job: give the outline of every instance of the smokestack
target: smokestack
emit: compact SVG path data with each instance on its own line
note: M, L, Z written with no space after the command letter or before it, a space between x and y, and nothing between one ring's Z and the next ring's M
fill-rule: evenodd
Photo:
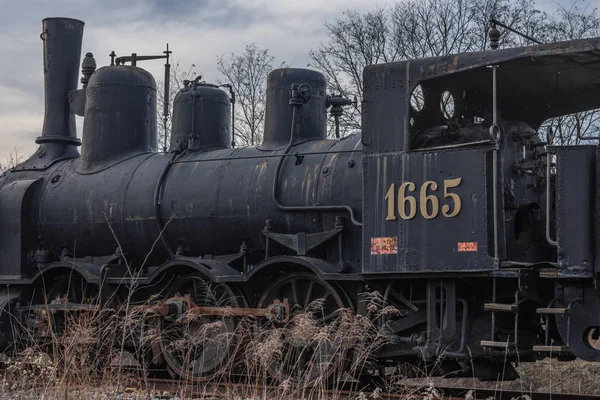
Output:
M35 142L51 150L53 157L79 157L75 146L81 145L81 141L76 137L75 116L69 105L69 92L77 89L84 24L82 21L68 18L45 18L43 22L43 30L40 36L43 41L45 108L44 122L41 136L37 138Z

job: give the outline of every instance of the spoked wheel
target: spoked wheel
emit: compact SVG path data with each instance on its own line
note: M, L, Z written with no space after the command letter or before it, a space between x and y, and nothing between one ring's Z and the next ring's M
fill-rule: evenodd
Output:
M343 315L340 311L346 306L338 289L309 273L294 273L277 280L266 290L257 307L263 308L277 300L288 299L290 308L290 319L288 324L279 330L280 338L283 344L281 350L271 358L267 367L271 377L281 382L286 381L294 383L312 384L319 380L326 380L336 371L341 372L346 362L347 347L336 338Z
M107 317L118 309L122 300L117 292L113 293L106 303L101 306L99 296L99 288L97 284L87 282L80 274L66 274L49 281L45 281L38 290L38 294L34 298L34 304L41 308L31 313L37 315L36 322L34 327L36 340L44 344L52 345L54 358L58 356L61 363L72 363L71 367L82 368L102 365L106 360L106 353L101 345L114 330L107 329ZM60 348L65 350L57 353L55 344L59 344Z
M235 345L235 337L234 332L236 324L235 317L193 315L189 313L184 313L173 319L164 318L159 322L161 351L172 375L178 376L194 381L205 381L214 376L229 360ZM214 307L244 307L245 303L229 286L222 284L213 284L193 273L178 278L171 286L166 293L166 299L177 297L189 296L193 304L197 306Z
M50 282L45 282L41 290L41 295L37 297L36 304L47 305L51 305L66 302L70 304L84 304L93 307L98 305L98 289L97 285L88 283L83 277L78 274L60 276ZM55 334L62 335L65 328L65 319L67 315L61 311L54 311L50 313L53 317L51 323Z

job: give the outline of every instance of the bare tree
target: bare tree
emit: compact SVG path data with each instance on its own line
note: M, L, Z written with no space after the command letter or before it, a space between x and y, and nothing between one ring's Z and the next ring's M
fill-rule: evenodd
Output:
M4 162L0 162L0 173L8 170L15 167L16 166L22 161L23 161L23 157L15 147L14 149L5 156L5 158Z
M308 65L322 71L327 78L329 92L338 93L345 97L362 99L362 70L368 65L398 60L399 56L391 38L393 29L390 23L388 8L378 8L373 11L363 14L353 11L348 11L333 22L325 24L329 37L329 41L309 53L312 62ZM342 136L360 128L360 111L357 106L349 112L345 112L340 119L340 132Z
M169 87L169 99L168 116L165 124L163 115L164 105L164 80L157 80L157 116L158 138L158 147L164 151L168 150L171 132L173 100L175 96L184 86L184 81L188 80L191 81L195 79L197 75L194 69L196 64L192 64L186 69L182 68L178 61L174 60L170 76Z
M362 97L362 71L368 65L410 59L446 55L462 52L482 50L486 48L489 17L493 16L530 35L546 34L548 29L546 22L548 16L535 8L533 0L403 0L391 7L381 7L365 13L347 11L339 18L325 25L328 33L328 41L309 53L310 65L322 71L326 76L330 90L351 98L355 97L359 100L355 109L347 113L341 120L342 135L360 129L360 101ZM518 45L524 42L522 38L510 32L504 32L499 43L503 47Z
M587 137L600 137L600 110L595 109L568 115L560 116L546 121L539 129L549 144L562 145L569 145L585 143ZM581 9L574 3L570 8L560 7L549 23L549 41L557 41L600 36L600 19L597 8L591 8L587 6Z
M267 77L272 68L272 64L275 59L267 49L258 49L255 43L247 45L245 51L238 55L231 53L227 59L223 56L217 57L217 69L224 78L218 81L222 84L231 84L236 96L235 132L237 144L253 146L262 141L266 102L266 85Z

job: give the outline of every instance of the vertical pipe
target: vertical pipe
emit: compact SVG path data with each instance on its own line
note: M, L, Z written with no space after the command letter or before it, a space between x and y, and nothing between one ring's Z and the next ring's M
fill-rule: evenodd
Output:
M230 89L231 98L230 96L231 106L231 148L235 147L235 94L232 87L230 85L229 89Z
M548 152L547 156L546 177L546 233L546 239L549 245L554 247L558 247L558 241L551 238L550 226L551 210L551 160L551 153ZM558 165L558 158L557 163Z
M493 125L497 124L497 67L495 64L492 68L493 76Z
M499 147L498 143L500 138L500 130L497 124L497 73L497 67L495 64L492 68L493 74L493 120L492 131L496 130L496 134L492 136L496 142L493 152L493 172L492 170L493 178L493 212L494 234L494 257L497 263L499 260L499 221L498 198L499 194L498 187L498 155Z
M65 148L74 145L81 145L80 140L76 138L75 115L70 109L68 93L77 89L84 23L78 20L67 18L48 18L43 20L43 31L40 36L43 41L45 108L44 122L41 136L36 139L36 143L40 144L47 143L56 143Z
M167 124L169 115L170 89L170 68L169 57L170 53L168 43L165 52L166 56L166 60L164 74L164 87L163 110L163 125L164 127L163 152L167 153Z
M495 334L496 324L495 311L492 311L491 332L491 336L490 340L493 341L495 340ZM492 282L493 286L492 291L492 303L496 303L496 298L497 294L496 289L497 291L497 277L494 276Z

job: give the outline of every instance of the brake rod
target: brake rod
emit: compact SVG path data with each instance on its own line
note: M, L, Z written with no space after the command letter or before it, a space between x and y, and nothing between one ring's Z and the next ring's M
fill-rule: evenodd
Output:
M276 320L284 323L289 321L289 303L287 298L282 301L276 300L270 305L265 308L240 308L227 306L223 307L199 306L194 304L189 295L182 297L175 297L153 307L152 311L167 319L174 319L181 315L192 315L243 316L263 317L272 320Z

